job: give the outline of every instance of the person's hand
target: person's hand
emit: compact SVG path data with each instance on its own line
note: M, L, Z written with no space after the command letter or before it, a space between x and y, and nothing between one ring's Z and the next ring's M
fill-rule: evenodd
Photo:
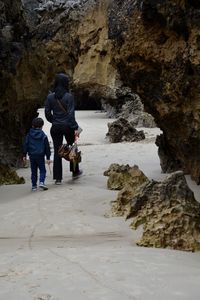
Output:
M46 160L46 162L49 166L50 165L52 161L50 160Z
M78 138L79 137L79 133L78 130L75 130L74 135L75 133L75 138Z
M26 156L25 155L22 159L23 165L24 168L28 167L27 160Z

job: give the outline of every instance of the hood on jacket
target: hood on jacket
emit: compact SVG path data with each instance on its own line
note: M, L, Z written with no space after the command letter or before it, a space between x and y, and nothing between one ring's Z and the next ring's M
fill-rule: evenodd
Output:
M55 97L58 99L62 99L62 97L63 97L65 93L69 91L69 80L68 76L63 73L60 73L56 75L55 80L54 87Z
M43 139L45 135L43 131L40 129L31 128L29 132L30 137L37 140L42 139Z

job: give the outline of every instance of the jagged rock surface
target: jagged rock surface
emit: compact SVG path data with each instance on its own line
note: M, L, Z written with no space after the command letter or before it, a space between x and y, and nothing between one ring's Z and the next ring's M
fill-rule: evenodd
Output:
M109 38L116 42L113 53L113 62L117 65L122 81L128 83L132 90L140 95L146 110L154 116L156 124L160 127L164 135L164 150L169 159L174 158L170 168L176 171L180 166L186 172L192 174L192 178L198 183L200 183L200 162L199 158L200 148L200 86L199 67L200 53L199 49L200 11L200 6L199 1L181 1L167 0L151 1L153 0L135 1L126 0L124 1L113 1L110 7L109 23ZM165 165L162 161L163 156L161 154L161 166ZM172 167L173 161L176 164Z
M17 71L25 51L27 45L28 31L24 17L20 1L0 0L0 76L1 80L0 97L0 134L1 138L0 145L0 164L6 165L7 164L15 166L20 154L22 138L21 137L29 123L31 116L35 116L36 112L36 107L34 102L26 106L21 97L18 97L18 93L23 94L23 90L21 87L21 78L17 79L18 75ZM3 173L3 169L1 169L1 173Z
M127 95L123 91L123 87L131 87L131 94L138 93L144 104L145 109L155 118L155 122L163 132L163 140L158 141L161 164L164 171L182 169L200 183L200 110L199 101L200 95L199 64L200 56L199 47L200 7L199 2L191 0L176 1L172 0L157 1L147 0L142 1L138 0L111 1L85 0L63 1L23 0L24 8L22 12L21 0L0 0L0 46L2 50L0 54L1 80L1 122L0 126L1 142L0 148L1 152L0 161L5 163L14 164L19 156L22 139L37 108L43 104L56 72L63 71L69 74L76 88L83 90L91 101L95 99L104 101L116 109L117 114L126 101ZM169 169L166 161L171 161Z
M145 135L143 131L143 130L138 131L135 127L133 123L123 118L120 118L115 121L111 123L108 123L108 132L106 135L109 139L111 143L114 143L127 141L132 142L139 141L145 139Z
M0 185L3 184L21 184L25 183L25 181L23 177L19 177L14 169L9 168L9 167L4 165L0 165Z
M104 171L104 176L108 176L107 184L107 188L113 190L120 190L118 194L117 199L113 205L112 212L113 210L113 215L121 216L129 214L131 206L130 204L133 197L138 192L136 191L140 190L142 185L150 181L139 168L135 164L132 168L128 165L111 164L108 170Z
M133 93L132 92L130 88L125 86L119 86L121 87L116 87L115 96L112 100L110 99L101 98L101 105L103 109L107 112L108 117L113 118L119 118L121 117L128 120L129 121L137 127L151 127L149 128L156 127L156 125L154 119L152 116L144 111L144 107L141 100L139 96Z
M170 248L191 251L200 250L200 204L195 200L193 192L189 189L182 171L175 172L170 175L162 182L150 181L137 167L127 168L121 167L121 173L125 179L123 184L120 175L120 166L111 165L108 171L114 184L108 184L113 188L118 187L117 179L119 178L119 186L121 189L115 202L112 208L113 215L124 216L129 219L133 219L130 226L135 229L142 225L143 229L142 237L136 244L147 247ZM125 177L129 175L130 170L133 170L132 174L127 181ZM115 168L118 171L116 176ZM129 173L126 176L125 172Z
M144 112L144 108L142 104L141 99L136 94L132 94L131 92L130 99L127 99L120 109L120 113L117 114L118 119L120 117L132 122L131 123L136 127L143 127L152 128L156 127L156 125L152 115L148 114L149 113Z
M128 218L135 216L131 226L134 229L143 224L143 236L137 244L141 246L163 248L172 248L174 249L191 251L200 250L200 204L195 200L193 192L189 188L182 172L177 171L171 175L165 180L162 182L155 182L153 181L146 185L132 200L130 212Z
M43 105L56 72L65 71L70 75L76 63L76 57L79 48L75 32L79 14L73 14L73 9L64 10L64 15L60 12L54 16L54 20L44 13L39 19L35 20L35 14L33 19L27 21L26 17L33 18L32 13L30 17L31 5L37 6L37 2L27 1L24 4L28 10L25 16L20 0L10 1L4 0L0 0L1 13L0 32L0 39L2 50L0 54L1 97L0 108L0 133L1 137L0 150L0 163L14 166L19 165L19 159L21 155L23 138L26 132L31 125L32 118L36 116L37 109ZM34 18L35 26L30 27Z
M134 186L135 185L139 185L147 179L147 178L139 168L135 164L132 168L128 165L111 164L109 168L104 172L104 176L108 176L107 184L107 188L113 190L120 190L124 188L125 186L130 185Z

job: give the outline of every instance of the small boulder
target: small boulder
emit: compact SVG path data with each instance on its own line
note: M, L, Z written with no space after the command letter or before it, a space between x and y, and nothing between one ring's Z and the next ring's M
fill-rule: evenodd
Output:
M104 172L104 176L108 176L107 187L112 190L120 190L124 188L125 186L129 185L134 186L139 184L139 185L148 179L140 169L135 164L132 168L128 165L111 164L109 168L109 169Z
M145 135L143 131L142 130L140 131L136 130L133 123L128 121L127 120L123 118L120 118L115 121L111 123L108 123L108 132L106 135L109 139L111 143L114 143L127 141L132 142L139 141L145 139Z
M19 177L14 169L12 169L9 167L5 165L0 164L0 185L3 184L9 185L10 184L24 184L25 182L24 178L23 177Z

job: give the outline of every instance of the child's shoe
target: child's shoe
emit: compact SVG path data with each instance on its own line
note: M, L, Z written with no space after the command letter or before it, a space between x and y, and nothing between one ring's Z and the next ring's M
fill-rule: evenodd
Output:
M33 192L37 191L37 186L32 186L32 190Z
M48 187L42 182L41 181L39 185L40 189L44 190L48 190Z

